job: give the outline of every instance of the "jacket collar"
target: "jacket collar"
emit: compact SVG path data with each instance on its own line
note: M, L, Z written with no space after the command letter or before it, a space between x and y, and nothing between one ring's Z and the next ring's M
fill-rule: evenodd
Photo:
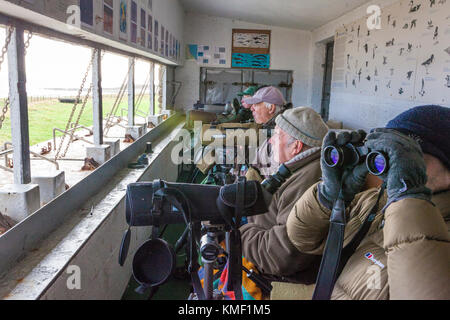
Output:
M316 147L307 150L299 154L285 164L285 165L291 172L295 172L302 168L311 162L320 158L321 154L321 149L320 147Z

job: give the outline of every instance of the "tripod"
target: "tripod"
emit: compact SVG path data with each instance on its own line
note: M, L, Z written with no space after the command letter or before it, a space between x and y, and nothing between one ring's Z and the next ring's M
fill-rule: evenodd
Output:
M218 238L220 235L224 233L224 225L214 225L204 222L203 227L206 233L201 239L200 244L200 252L204 266L205 273L204 282L204 289L206 300L222 300L223 298L222 294L214 291L213 287L214 279L214 266L218 260L218 256L224 252L223 248L220 246Z

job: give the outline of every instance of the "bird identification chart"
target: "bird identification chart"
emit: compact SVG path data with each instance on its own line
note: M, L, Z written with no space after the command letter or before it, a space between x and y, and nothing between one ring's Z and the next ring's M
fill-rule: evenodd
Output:
M336 35L336 43L341 44L335 54L335 58L339 56L339 63L335 66L334 87L344 92L377 96L446 104L450 104L450 0L405 0L383 9L381 13L379 29L371 27L366 18L340 28Z

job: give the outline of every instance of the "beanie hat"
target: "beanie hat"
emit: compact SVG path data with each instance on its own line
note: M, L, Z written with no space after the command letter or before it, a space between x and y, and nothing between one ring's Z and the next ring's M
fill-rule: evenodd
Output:
M436 105L427 105L413 108L401 114L387 124L386 128L395 130L415 138L421 146L423 152L431 155L441 160L444 165L450 169L450 108Z
M323 140L329 129L319 114L309 107L299 107L287 110L276 118L276 125L292 137L303 142L305 144L311 147L321 147Z

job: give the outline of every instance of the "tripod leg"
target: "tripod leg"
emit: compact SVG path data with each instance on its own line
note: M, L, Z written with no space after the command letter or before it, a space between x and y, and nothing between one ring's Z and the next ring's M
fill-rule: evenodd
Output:
M214 282L213 273L213 264L211 263L205 263L204 265L205 271L204 286L204 290L206 298L206 300L213 300L213 280Z

